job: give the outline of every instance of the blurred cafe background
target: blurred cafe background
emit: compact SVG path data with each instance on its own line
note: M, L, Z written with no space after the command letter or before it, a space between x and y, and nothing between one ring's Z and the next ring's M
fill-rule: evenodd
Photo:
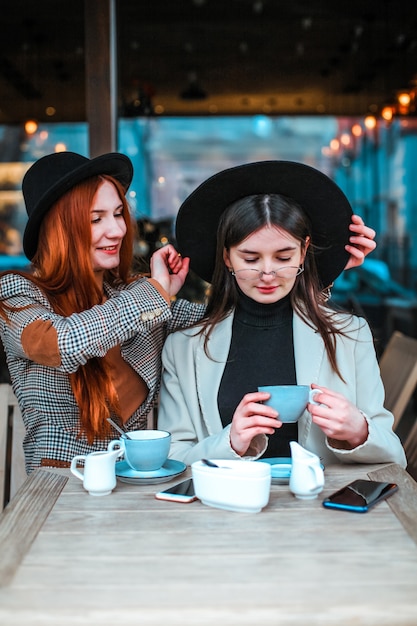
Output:
M377 231L378 248L362 267L342 275L333 288L333 300L367 317L374 331L377 354L381 354L394 329L417 338L417 14L412 4L389 0L313 1L282 2L275 0L74 0L64 5L53 0L15 0L1 7L0 72L0 268L5 269L28 267L20 245L26 217L21 191L21 179L31 163L51 151L72 150L91 157L115 149L130 156L136 173L128 197L138 228L136 247L138 270L143 268L155 248L174 240L173 222L181 202L203 180L218 170L254 160L281 159L300 161L321 169L342 187L357 212ZM182 295L195 299L203 299L206 287L191 275Z

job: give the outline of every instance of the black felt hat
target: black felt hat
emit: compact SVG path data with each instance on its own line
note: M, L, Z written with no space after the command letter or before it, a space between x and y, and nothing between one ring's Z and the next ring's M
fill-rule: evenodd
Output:
M22 188L28 219L23 238L23 248L27 258L32 259L37 249L40 225L47 212L56 201L71 188L88 178L98 175L110 175L120 182L127 191L133 176L133 167L129 157L119 153L109 153L90 159L74 152L58 152L41 158L30 167L23 178Z
M348 200L340 188L327 176L316 169L301 163L288 161L262 161L242 165L219 172L208 179L195 189L180 207L176 222L176 235L178 250L184 256L190 257L190 267L205 281L210 282L214 271L218 223L221 215L226 208L239 199L250 195L261 194L280 194L293 199L300 205L310 219L313 243L321 249L315 254L320 279L323 287L329 286L343 270L349 258L344 246L349 243L349 226L351 221L352 209Z

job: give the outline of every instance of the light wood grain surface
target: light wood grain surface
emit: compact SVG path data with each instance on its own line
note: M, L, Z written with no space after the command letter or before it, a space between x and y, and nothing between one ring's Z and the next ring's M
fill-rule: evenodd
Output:
M269 505L258 514L228 512L208 507L199 502L184 504L161 501L153 497L162 485L130 485L119 482L111 496L91 497L84 491L81 482L71 476L9 584L0 590L0 624L41 625L107 624L220 626L239 625L330 625L415 626L417 622L417 545L387 502L382 502L365 514L326 510L321 503L323 498L356 478L368 478L368 473L382 470L381 466L345 466L327 467L325 491L314 501L301 501L293 497L286 485L272 485ZM408 481L408 475L395 465L387 470ZM165 486L173 484L186 477L188 472Z
M38 533L67 481L66 477L40 470L31 475L27 480L25 485L17 492L17 496L8 506L2 514L0 526L0 586L8 584L19 566L21 561Z

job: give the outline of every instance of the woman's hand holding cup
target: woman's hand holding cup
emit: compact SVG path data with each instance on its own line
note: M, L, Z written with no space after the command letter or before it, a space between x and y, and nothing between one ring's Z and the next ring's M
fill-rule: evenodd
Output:
M258 391L246 394L236 409L231 423L230 438L231 445L235 452L241 456L244 456L250 446L252 441L256 436L261 434L270 435L274 433L275 429L281 427L282 423L278 417L278 413L274 408L262 403L269 397L268 393Z

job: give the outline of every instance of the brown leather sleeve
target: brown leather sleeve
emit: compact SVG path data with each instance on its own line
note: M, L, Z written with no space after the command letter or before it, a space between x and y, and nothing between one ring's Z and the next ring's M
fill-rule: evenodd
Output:
M21 341L22 347L29 359L39 364L51 367L58 367L61 363L61 358L58 345L57 333L51 322L47 320L36 320L27 326L23 331L21 337Z
M169 305L171 302L170 297L169 295L156 279L150 278L146 279L157 289L160 294L167 302Z

